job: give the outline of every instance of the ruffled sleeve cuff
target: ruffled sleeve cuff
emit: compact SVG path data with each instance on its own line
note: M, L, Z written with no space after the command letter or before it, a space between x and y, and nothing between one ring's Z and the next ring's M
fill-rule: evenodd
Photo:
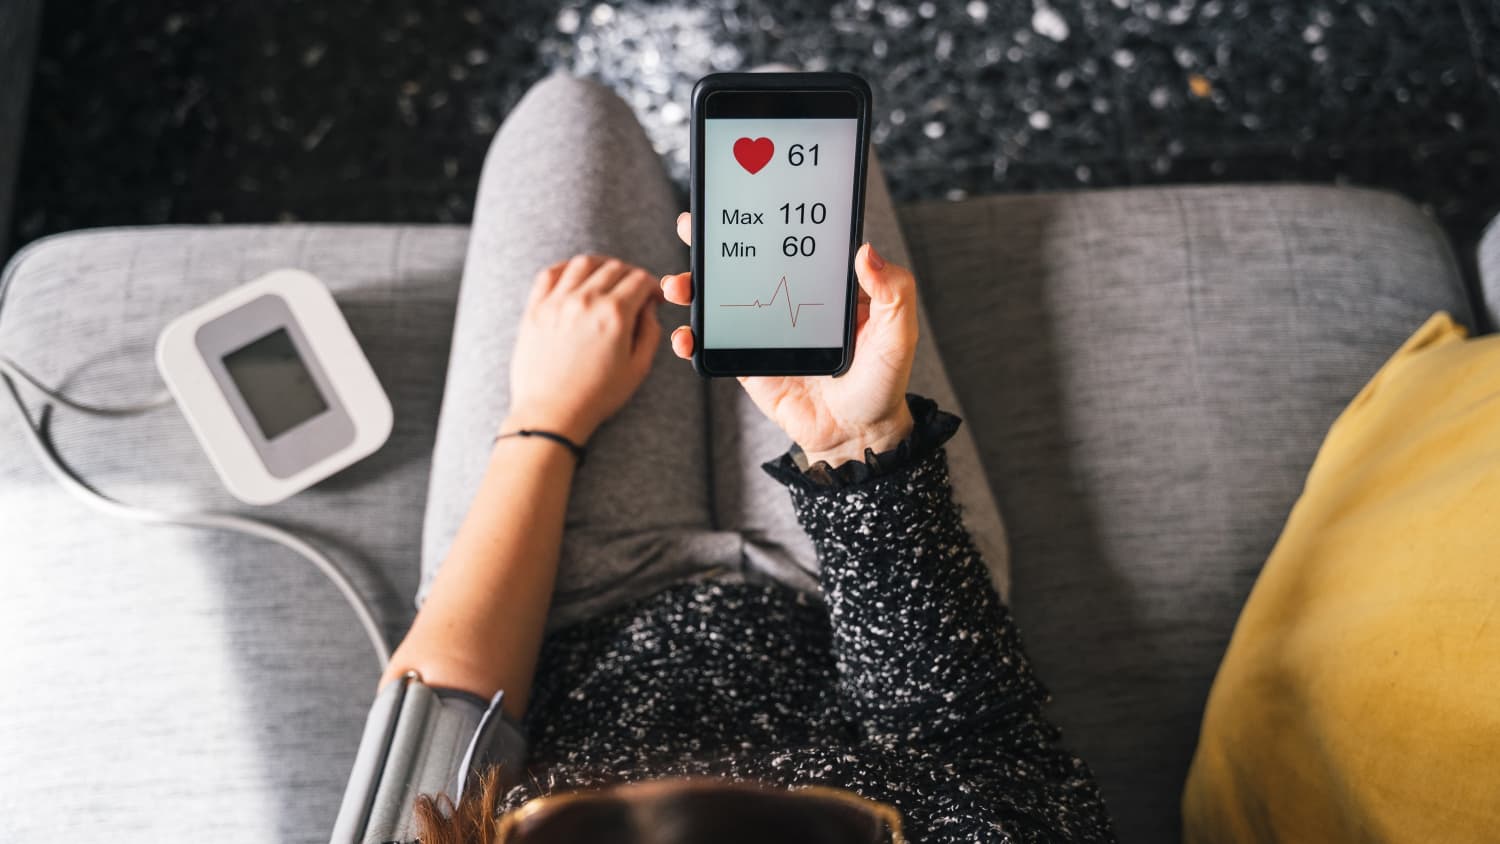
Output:
M906 400L914 422L912 432L893 448L877 454L867 447L863 460L848 461L836 467L823 460L809 466L804 452L796 443L783 455L762 465L763 470L783 484L813 490L845 488L890 475L914 465L938 450L959 429L961 418L939 409L935 401L913 393L906 393Z

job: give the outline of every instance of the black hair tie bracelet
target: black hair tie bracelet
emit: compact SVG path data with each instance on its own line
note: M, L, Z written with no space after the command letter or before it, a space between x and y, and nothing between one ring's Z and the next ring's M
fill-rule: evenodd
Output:
M585 447L561 435L549 431L533 429L522 429L512 432L500 434L495 437L495 442L502 438L515 436L540 437L555 441L569 449L577 459L577 465L581 466L584 461L586 454Z

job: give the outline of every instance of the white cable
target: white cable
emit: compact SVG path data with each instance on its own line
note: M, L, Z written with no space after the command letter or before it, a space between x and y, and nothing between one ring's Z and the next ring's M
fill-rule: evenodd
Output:
M112 418L136 415L172 403L171 393L164 390L144 404L112 407L103 407L81 403L63 394L48 387L8 357L0 354L0 371L22 380L54 402L85 414Z
M44 386L9 359L0 355L0 380L4 380L22 420L22 426L29 442L46 469L65 489L93 509L115 517L150 524L168 524L225 530L260 538L281 545L308 560L334 583L356 614L377 654L382 670L388 665L391 651L368 604L337 564L317 549L290 532L266 523L230 514L201 511L166 512L130 505L108 497L91 488L60 462L40 424L34 422L11 376L24 381L59 403L84 413L108 417L119 417L141 413L171 401L170 396L141 405L109 408L93 406L71 400Z

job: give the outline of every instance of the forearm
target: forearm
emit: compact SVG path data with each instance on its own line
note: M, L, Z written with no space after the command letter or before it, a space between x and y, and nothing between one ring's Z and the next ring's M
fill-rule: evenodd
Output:
M951 494L944 452L938 451L903 471L844 490L821 519L822 583L832 614L835 649L841 667L840 690L872 738L940 742L955 738L965 741L995 740L1015 729L1033 727L1046 693L1032 675L1013 624L992 586L987 569L965 528Z
M990 581L989 572L965 528L952 496L942 444L957 430L960 421L921 396L907 396L914 423L910 437L889 452L875 454L841 471L797 471L789 453L765 468L789 486L801 524L813 540L820 561L823 592L828 601L840 671L839 690L852 718L874 739L943 741L951 737L1014 739L1009 730L1038 716L1045 694L1031 674L1014 627Z
M559 444L538 438L509 437L498 440L492 449L488 468L470 508L412 626L381 677L381 685L415 668L427 684L466 690L487 698L504 689L503 712L518 721L524 714L551 601L575 458Z

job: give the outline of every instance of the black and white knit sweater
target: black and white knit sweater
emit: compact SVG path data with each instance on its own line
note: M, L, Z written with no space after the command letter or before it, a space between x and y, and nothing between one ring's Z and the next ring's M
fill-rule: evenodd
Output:
M787 786L822 784L844 787L898 807L912 842L1113 841L1109 819L1087 765L1059 746L1058 730L1042 716L1047 693L1033 675L1010 615L997 596L951 495L943 443L959 422L913 394L917 429L896 452L833 472L797 470L790 453L764 467L789 487L798 516L817 548L824 602L777 584L702 581L685 583L552 634L543 646L526 723L531 745L524 782L505 795L504 810L546 792L669 776L708 775Z

